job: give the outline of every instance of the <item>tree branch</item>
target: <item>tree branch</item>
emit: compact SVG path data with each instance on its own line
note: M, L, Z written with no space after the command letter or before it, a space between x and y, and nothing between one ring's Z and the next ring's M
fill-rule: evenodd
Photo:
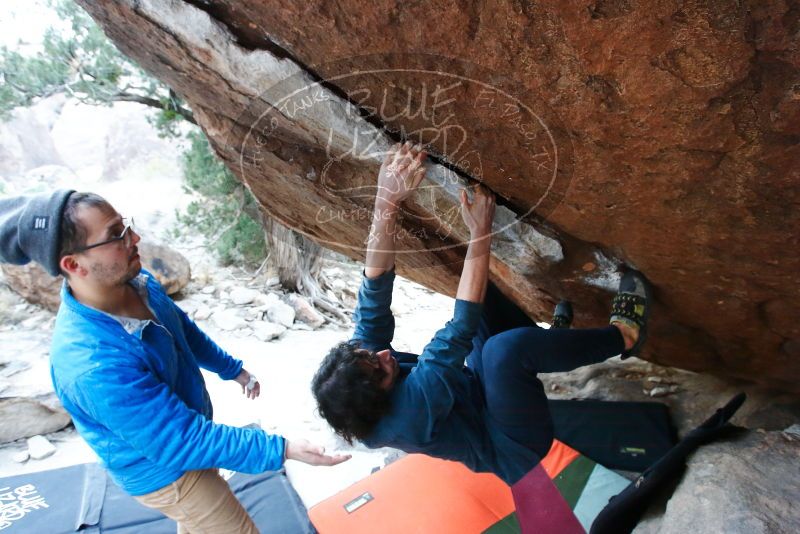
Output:
M110 98L115 101L120 101L135 102L162 110L168 109L173 111L192 124L197 125L196 121L191 110L176 106L170 106L166 109L160 100L140 95L129 93L117 93Z

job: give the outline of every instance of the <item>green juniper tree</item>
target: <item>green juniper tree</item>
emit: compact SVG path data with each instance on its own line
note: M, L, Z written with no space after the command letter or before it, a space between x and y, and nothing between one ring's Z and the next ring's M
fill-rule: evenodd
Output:
M254 267L265 257L265 240L269 253L269 257L284 288L306 295L317 306L345 323L347 318L338 309L338 305L325 296L323 285L327 283L322 272L326 250L313 241L265 216L252 195L241 184L213 152L205 136L198 133L188 134L192 144L184 154L185 181L187 187L202 194L206 201L190 203L185 216L179 218L185 225L196 225L209 239L209 245L214 248L224 264L244 264ZM218 202L220 198L231 199L236 201ZM229 221L227 225L219 225L220 220Z
M95 105L108 105L122 101L135 102L158 110L157 124L164 135L177 135L176 127L180 119L196 124L192 113L174 91L149 75L119 52L89 16L72 1L54 0L50 5L68 26L68 31L49 27L43 36L41 52L31 56L0 46L0 117L5 118L15 107L31 105L35 100L59 93L64 93L84 103Z
M241 264L251 267L258 267L266 257L265 231L261 223L260 210L255 199L213 152L206 137L200 131L188 134L190 145L183 155L185 187L203 196L204 200L191 202L185 214L179 215L179 221L188 227L194 227L208 238L207 245L215 251L223 264Z
M15 107L30 105L38 100L61 92L89 105L108 105L123 101L138 103L158 110L153 122L162 136L181 136L179 125L185 122L196 124L193 114L183 100L166 85L149 75L119 51L85 11L70 0L54 0L49 4L69 27L67 32L52 27L45 32L40 53L31 56L0 46L0 119L7 118ZM307 295L332 314L342 318L325 298L320 284L324 283L321 268L324 251L319 245L267 218L249 191L214 154L202 131L194 129L189 135L190 147L184 155L184 177L186 186L204 197L204 201L192 203L180 220L197 228L209 239L209 243L224 264L237 263L252 267L263 263L268 248L273 252L270 256L284 287Z

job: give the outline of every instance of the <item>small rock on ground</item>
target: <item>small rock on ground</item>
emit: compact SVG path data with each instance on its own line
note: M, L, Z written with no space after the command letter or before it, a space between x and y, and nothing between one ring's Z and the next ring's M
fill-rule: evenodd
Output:
M280 324L286 327L291 327L294 322L296 314L293 307L281 301L280 301L271 306L267 311L267 316L270 321Z
M229 297L234 304L239 305L246 305L252 303L256 299L260 292L249 288L238 287L232 289L229 295Z
M31 458L35 460L40 460L50 456L56 452L56 447L51 443L43 435L38 435L27 439L28 448L28 452Z
M236 310L227 309L217 312L215 312L213 316L213 321L216 326L222 330L227 331L234 331L246 327L246 321L240 316Z
M282 325L266 321L254 321L251 325L254 334L260 341L270 341L279 337L286 331L286 328Z

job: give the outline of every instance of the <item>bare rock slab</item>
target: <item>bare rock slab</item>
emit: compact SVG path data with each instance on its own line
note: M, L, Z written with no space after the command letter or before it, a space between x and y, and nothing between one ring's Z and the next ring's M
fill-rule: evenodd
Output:
M800 532L800 514L797 509L800 498L800 438L791 434L777 431L769 432L750 431L738 439L703 446L689 458L687 471L668 502L663 516L644 519L633 532L637 534L683 534L687 533L768 534Z
M32 398L14 397L0 399L0 443L4 443L41 434L45 434L57 431L70 424L71 419L53 394L44 398Z

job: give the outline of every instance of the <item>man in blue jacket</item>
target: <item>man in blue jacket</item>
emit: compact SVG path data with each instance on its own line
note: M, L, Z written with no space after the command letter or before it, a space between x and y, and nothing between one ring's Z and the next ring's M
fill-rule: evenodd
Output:
M224 380L236 380L250 399L259 396L260 385L243 367L242 361L233 358L213 342L171 300L153 276L142 269L137 248L140 239L133 228L109 203L95 194L61 190L50 194L0 199L0 261L21 264L37 260L51 275L65 275L51 348L51 375L55 390L82 436L94 450L115 481L143 504L158 509L178 522L180 532L258 532L252 521L218 473L219 467L252 474L279 468L287 458L315 465L333 465L346 460L348 456L327 456L322 449L302 440L294 441L256 429L230 427L212 422L212 407L200 368L217 373Z
M553 427L543 386L536 373L567 371L621 354L626 357L637 353L644 339L644 328L650 306L645 278L633 271L623 276L608 326L594 329L540 329L488 281L494 197L484 186L477 186L472 201L461 191L462 216L471 235L456 295L453 317L418 356L392 350L394 320L391 309L397 215L401 203L412 193L424 176L424 151L407 143L390 151L381 167L363 278L354 315L355 329L351 342L339 344L326 356L311 384L321 414L347 442L357 439L372 449L386 446L461 462L476 472L492 472L513 486L547 454L553 439Z

